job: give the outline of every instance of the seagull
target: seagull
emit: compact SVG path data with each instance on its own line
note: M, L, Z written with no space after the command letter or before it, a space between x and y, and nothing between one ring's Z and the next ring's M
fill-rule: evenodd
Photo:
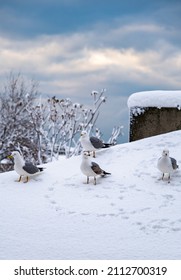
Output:
M83 148L83 151L89 152L89 154L92 150L94 159L95 157L95 151L102 148L107 148L111 146L112 144L107 143L103 143L99 138L95 137L89 137L88 133L86 131L82 131L81 134L80 141Z
M26 183L29 181L29 177L32 176L39 174L45 168L39 167L38 167L34 165L30 162L25 162L23 158L18 151L14 151L7 157L9 158L13 158L14 160L14 169L20 176L18 180L19 183L24 175L26 178L25 184Z
M96 185L96 176L100 175L100 176L104 177L106 175L111 175L111 173L109 173L100 168L100 167L97 163L93 162L90 162L89 159L90 154L83 152L82 157L82 161L80 167L81 170L83 174L87 176L87 185L89 182L89 177L94 177L94 185Z
M168 174L168 183L170 183L170 173L171 173L178 168L180 167L177 165L177 161L174 158L170 157L169 156L169 151L168 149L164 149L162 153L162 157L161 157L158 159L157 168L163 173L162 178L163 181L165 173Z

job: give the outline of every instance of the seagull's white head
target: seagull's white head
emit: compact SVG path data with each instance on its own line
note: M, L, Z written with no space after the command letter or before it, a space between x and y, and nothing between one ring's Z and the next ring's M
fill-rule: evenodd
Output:
M14 163L17 164L23 165L24 164L24 160L22 155L21 155L19 151L13 151L10 156L7 157L13 159L14 159Z
M20 158L21 157L20 153L17 151L13 151L10 156L7 157L11 158L15 158L13 159Z
M14 151L10 154L14 157L19 156L21 154L17 151Z
M90 153L89 153L85 151L82 153L82 157L85 159L88 159L90 157Z
M89 134L85 131L82 131L81 134L81 138L86 138L88 135Z
M169 150L168 149L164 149L162 153L162 156L165 157L169 157Z

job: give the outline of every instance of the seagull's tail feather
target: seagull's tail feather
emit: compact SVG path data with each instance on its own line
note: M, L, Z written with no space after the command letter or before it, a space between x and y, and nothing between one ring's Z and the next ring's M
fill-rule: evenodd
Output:
M41 172L46 168L41 167L38 167L39 171Z
M112 146L114 146L114 144L113 143L109 144L111 143L103 143L102 149L103 148L108 148Z
M112 174L103 170L102 175L100 176L105 177L106 175L110 175Z
M178 166L180 165L178 165L176 160L174 158L170 157L173 169L175 170L180 167Z

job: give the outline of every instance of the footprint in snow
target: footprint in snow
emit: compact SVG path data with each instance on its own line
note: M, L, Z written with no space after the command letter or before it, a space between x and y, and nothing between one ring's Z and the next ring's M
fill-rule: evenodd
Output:
M142 225L142 222L136 222L135 224L139 226Z
M97 214L97 217L106 217L108 215L106 214Z
M74 211L68 211L68 214L71 215L76 214L76 212Z
M55 205L56 203L56 201L54 200L49 201L51 202L51 204Z
M163 196L163 197L170 201L174 201L175 200L173 196L174 195L170 195L166 194L164 195Z
M170 230L177 232L177 231L181 231L181 228L173 228Z
M82 216L86 216L90 215L90 213L81 213Z
M140 192L144 190L141 189L138 189L137 187L136 191Z
M124 193L126 191L124 190L120 190L120 193Z
M152 209L150 207L147 207L140 209L140 212L142 212Z
M62 208L58 206L56 206L55 209L57 212L62 210Z
M116 205L115 203L110 203L110 207L111 205L112 207Z
M107 215L111 216L109 217L118 217L120 215L118 214L111 213Z
M132 185L127 186L130 188L135 188L137 186L134 184Z
M130 218L127 216L121 216L123 217L121 218L126 220Z
M133 175L139 178L141 177L141 174L139 173L133 173Z

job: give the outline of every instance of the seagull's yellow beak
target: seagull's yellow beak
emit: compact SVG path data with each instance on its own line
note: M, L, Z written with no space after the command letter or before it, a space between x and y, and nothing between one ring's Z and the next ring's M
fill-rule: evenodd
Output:
M8 155L7 158L11 159L15 158L11 155Z

